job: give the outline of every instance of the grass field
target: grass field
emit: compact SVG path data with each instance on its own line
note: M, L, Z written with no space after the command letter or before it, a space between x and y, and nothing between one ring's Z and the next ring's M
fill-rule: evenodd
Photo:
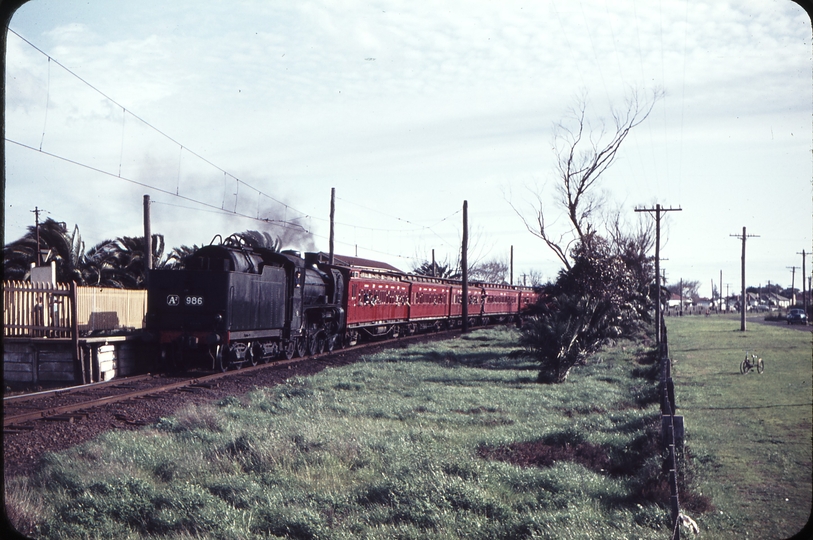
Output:
M697 519L706 537L725 539L783 539L797 533L807 522L811 514L813 428L811 424L813 413L813 351L810 333L782 326L770 326L749 320L746 333L741 332L739 317L667 317L668 338L678 411L685 419L687 448L693 459L698 490L712 499L715 509ZM739 366L747 350L757 352L765 361L765 373L740 375Z
M43 538L284 538L573 539L663 539L669 535L667 501L652 502L651 495L662 494L662 456L658 448L659 406L649 350L627 343L606 350L575 370L564 385L537 385L535 366L513 354L517 333L504 329L480 330L455 339L375 354L362 362L224 400L214 405L190 407L140 432L113 432L65 453L47 455L40 471L28 478L15 478L6 485L8 505L19 526Z

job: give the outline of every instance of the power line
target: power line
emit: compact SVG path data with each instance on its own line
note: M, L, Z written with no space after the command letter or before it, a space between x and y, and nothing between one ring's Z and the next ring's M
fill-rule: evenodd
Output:
M661 296L660 271L660 221L662 212L677 211L681 211L681 208L664 208L660 204L656 204L655 208L636 208L635 212L655 212L656 228L655 259L655 281L657 298L656 307L656 341L659 347L662 343Z
M180 163L182 152L185 150L205 163L231 177L238 183L279 204L292 209L303 215L308 215L280 201L238 178L184 145L160 129L156 127L109 96L58 61L15 31L10 28L8 30L48 59L49 65L48 79L50 91L50 62L53 62L71 75L142 123L179 147L179 163L178 184L174 195L179 196L180 171ZM166 191L151 186L147 186L162 192ZM42 140L45 136L45 125L43 129ZM104 171L99 171L112 176L116 176ZM38 150L42 151L42 141ZM46 105L46 121L47 119L47 103ZM235 211L237 201L235 197ZM58 158L54 154L48 154ZM98 170L92 167L87 168Z
M5 137L5 141L59 160L108 176L150 189L210 208L219 213L238 216L266 223L280 223L294 226L307 232L311 232L300 225L280 220L256 217L236 211L232 212L223 209L211 204L162 188L122 176L118 176L107 171L43 150L39 150L34 147ZM308 217L306 214L302 217Z
M91 171L115 178L193 203L206 207L208 212L242 217L285 228L295 228L317 236L311 231L301 225L293 223L287 219L287 210L291 209L302 216L294 219L308 218L327 221L321 218L315 218L267 194L230 173L186 146L129 109L77 74L15 31L9 27L9 31L42 55L48 59L48 76L46 112L39 148L8 138L4 140L16 145ZM118 172L114 173L42 149L47 125L47 115L50 99L51 61L56 65L113 104L122 109L120 154ZM121 175L124 147L126 119L126 113L134 118L178 147L178 171L175 190L162 188ZM185 195L180 192L180 186L184 151L224 174L224 192L221 207ZM240 183L258 194L257 215L253 216L238 210ZM420 225L409 220L388 214L345 200L367 210L379 213L416 227L410 230L427 230L436 236L447 245L452 245L438 234L433 228L459 213L460 209L430 226ZM285 217L281 220L260 217L260 201L263 196L285 208ZM230 176L235 182L234 208L230 211L225 208L226 203L227 185ZM351 224L341 224L378 232L407 232L411 229L387 229L360 227ZM416 258L381 251L370 248L364 248L370 251L390 256L407 259ZM187 207L181 207L199 211L203 210Z
M747 309L746 292L746 242L747 238L758 237L758 235L750 235L746 234L746 227L744 226L741 235L729 235L732 237L736 237L742 241L741 272L741 300L740 304L741 320L741 331L746 332L746 313Z

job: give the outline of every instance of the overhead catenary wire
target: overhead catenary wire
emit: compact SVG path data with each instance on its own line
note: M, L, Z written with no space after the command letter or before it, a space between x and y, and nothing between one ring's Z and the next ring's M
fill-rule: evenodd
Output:
M43 150L34 147L18 141L6 137L5 141L62 161L77 166L90 170L94 172L112 177L162 193L207 207L227 215L235 215L241 217L266 223L287 225L310 232L302 226L285 221L269 219L270 218L257 218L251 215L225 210L209 203L153 185L123 176L120 176L105 170ZM302 217L309 217L306 214Z
M175 195L179 195L179 191L181 172L180 168L182 154L184 150L215 169L227 174L235 179L236 183L241 184L254 191L279 204L295 210L302 215L308 215L304 212L301 212L282 202L231 174L216 164L187 147L174 138L133 112L70 69L11 28L7 29L32 48L47 58L49 69L48 79L50 82L50 63L54 63L81 82L115 105L122 108L126 112L139 121L174 144L179 146L179 158L178 181ZM44 125L42 138L44 141L45 131ZM47 103L46 105L46 121L47 119ZM42 149L42 140L39 148Z
M48 56L48 63L46 93L46 99L44 119L43 123L43 127L39 149L41 150L43 145L47 124L48 111L50 103L50 96L51 74L51 60Z
M305 231L313 235L313 231L292 221L308 218L326 221L298 210L240 179L194 151L115 100L97 87L80 76L9 27L9 31L42 55L48 60L48 87L45 119L39 148L6 137L8 142L53 158L137 185L141 186L203 206L209 212L237 216L282 227L294 228ZM119 163L118 169L115 173L42 149L47 125L47 115L50 97L50 67L52 61L72 76L113 104L122 109L121 136ZM121 175L124 158L126 118L128 114L178 147L177 173L174 191ZM184 166L184 151L224 174L224 191L221 207L200 200L192 196L185 195L180 188ZM449 245L451 244L431 228L458 214L459 210L429 226L421 225L407 219L396 217L396 220L415 226L413 229L395 229L369 228L369 230L387 233L392 232L400 233L418 230L427 230ZM240 184L257 193L256 216L238 210ZM284 216L282 220L261 217L261 202L263 196L284 207ZM229 177L235 181L234 206L231 210L226 210L226 202ZM369 248L364 249L399 258L413 259L413 257L384 252ZM288 209L301 215L288 221ZM353 201L344 201L356 205Z

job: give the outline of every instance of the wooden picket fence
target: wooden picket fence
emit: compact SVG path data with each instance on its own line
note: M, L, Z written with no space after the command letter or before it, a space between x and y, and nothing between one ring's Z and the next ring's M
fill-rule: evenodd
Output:
M137 330L143 328L147 305L147 290L130 290L81 286L77 288L77 305L78 327L81 334L91 333L97 331L130 329Z
M143 290L126 290L92 287L79 287L74 284L58 284L5 281L3 285L4 304L3 309L3 337L56 338L78 338L78 334L87 335L94 332L142 328L147 306L147 293Z

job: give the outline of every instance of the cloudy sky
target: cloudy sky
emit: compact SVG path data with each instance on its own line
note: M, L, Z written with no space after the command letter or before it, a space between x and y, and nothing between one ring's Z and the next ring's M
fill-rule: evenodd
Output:
M164 234L168 247L208 243L214 235L256 229L274 234L306 229L315 244L292 247L328 250L330 190L336 188L336 252L383 260L407 270L436 252L437 260L456 260L461 234L463 200L467 200L475 259L506 259L513 244L516 276L535 270L552 279L560 266L551 252L527 230L518 212L533 222L540 199L549 223L564 234L566 224L555 198L554 128L583 95L594 136L635 93L645 104L655 91L663 91L648 119L631 133L600 185L610 208L620 208L626 220L653 219L634 207L680 207L664 216L662 254L667 280L699 279L703 295L723 277L723 290L738 290L742 227L755 236L747 242L748 284L791 284L792 270L812 248L813 100L810 17L797 5L787 0L715 1L531 1L356 2L350 1L266 2L31 0L11 19L6 62L6 242L22 236L36 206L56 220L78 225L88 247L109 237L142 235L142 197L152 196L152 231Z

